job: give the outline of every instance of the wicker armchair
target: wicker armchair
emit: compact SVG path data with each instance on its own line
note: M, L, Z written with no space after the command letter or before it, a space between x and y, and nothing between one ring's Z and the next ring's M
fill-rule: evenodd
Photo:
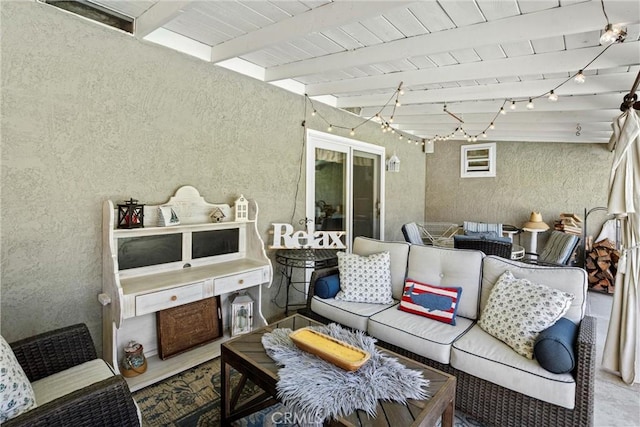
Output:
M479 250L488 255L496 255L507 259L511 259L512 247L512 242L507 238L494 239L481 237L476 238L476 237L460 235L454 235L454 247L461 249L472 249Z
M23 426L140 426L137 407L123 376L115 375L109 378L72 392L21 414L3 423L4 427ZM18 361L31 382L41 379L97 358L96 350L87 327L83 323L40 334L15 342L10 345Z

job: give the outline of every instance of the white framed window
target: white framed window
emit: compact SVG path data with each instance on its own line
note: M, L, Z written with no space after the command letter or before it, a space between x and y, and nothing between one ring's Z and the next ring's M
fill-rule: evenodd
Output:
M461 145L461 178L492 177L496 176L496 143L486 143L484 144Z

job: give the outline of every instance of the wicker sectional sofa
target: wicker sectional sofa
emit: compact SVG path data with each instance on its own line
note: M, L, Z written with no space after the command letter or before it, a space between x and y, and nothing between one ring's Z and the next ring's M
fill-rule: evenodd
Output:
M364 256L389 251L393 301L390 305L343 301L333 298L321 298L313 292L319 280L338 273L338 266L316 271L312 276L306 308L302 310L303 314L324 322L336 322L355 329L363 330L377 339L380 345L453 375L457 377L456 408L487 425L506 426L593 426L595 367L595 318L586 315L587 276L584 270L571 267L543 267L486 255L479 251L442 248L397 242L387 242L359 237L354 240L353 253ZM565 316L579 327L574 345L575 367L571 373L555 374L542 368L537 360L523 357L479 327L478 321L495 282L508 269L514 276L574 294L575 298ZM429 318L398 310L398 302L402 297L406 278L437 286L456 286L462 288L455 325L446 324Z

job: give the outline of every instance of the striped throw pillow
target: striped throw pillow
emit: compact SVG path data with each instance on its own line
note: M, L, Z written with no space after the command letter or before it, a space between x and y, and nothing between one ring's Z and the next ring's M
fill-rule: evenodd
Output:
M406 279L405 285L399 309L406 312L419 315L453 325L457 324L455 319L458 307L458 301L462 292L462 287L441 287L418 282L411 279Z

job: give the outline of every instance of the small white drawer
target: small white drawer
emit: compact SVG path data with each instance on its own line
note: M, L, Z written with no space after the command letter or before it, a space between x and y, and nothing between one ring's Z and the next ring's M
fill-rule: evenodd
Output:
M214 279L214 293L217 295L223 294L253 286L258 285L262 283L262 269L255 270L229 276Z
M154 312L192 302L200 300L204 297L203 293L204 281L192 284L162 291L155 292L143 295L136 296L136 316Z

